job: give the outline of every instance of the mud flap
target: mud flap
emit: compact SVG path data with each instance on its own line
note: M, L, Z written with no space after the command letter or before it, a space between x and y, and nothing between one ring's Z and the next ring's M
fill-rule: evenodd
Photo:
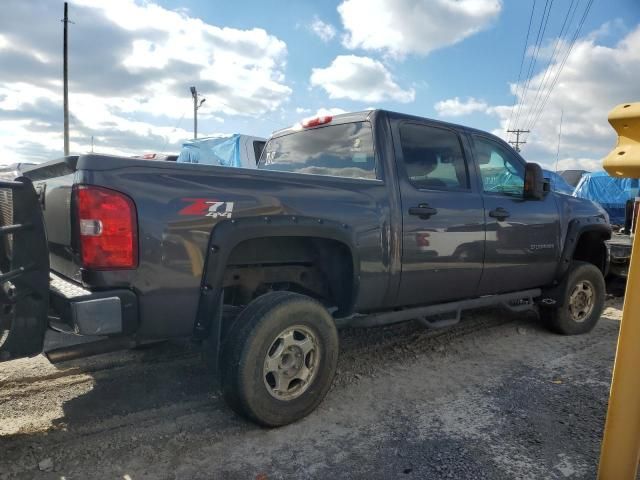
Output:
M0 181L0 361L4 361L41 353L48 320L49 292L49 252L40 199L29 179L21 177L13 181Z

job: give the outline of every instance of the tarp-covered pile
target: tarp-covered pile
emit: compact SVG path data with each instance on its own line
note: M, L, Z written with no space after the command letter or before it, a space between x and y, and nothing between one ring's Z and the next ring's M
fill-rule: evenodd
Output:
M184 143L177 161L181 163L197 163L201 164L234 167L240 168L243 167L241 158L240 145L240 139L241 135L235 134L228 137L220 138L204 138L191 140Z
M625 204L627 200L632 199L638 195L638 188L639 184L638 179L616 178L609 176L605 171L585 174L581 179L574 192L574 196L591 200L600 204L608 213L612 224L620 225L624 224L625 214Z

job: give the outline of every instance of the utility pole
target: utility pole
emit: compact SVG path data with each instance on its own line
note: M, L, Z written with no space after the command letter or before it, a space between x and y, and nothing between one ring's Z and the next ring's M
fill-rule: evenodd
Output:
M512 130L507 130L508 133L515 133L516 135L516 139L517 140L508 142L513 145L516 151L519 152L521 151L520 146L526 143L526 141L520 141L520 135L524 133L528 133L531 131L527 130L516 129Z
M201 98L199 102L197 101L201 95L199 95L195 86L191 86L190 89L192 96L193 100L194 116L194 139L198 138L197 137L197 113L199 109L206 100L205 98Z
M62 21L64 25L63 30L63 101L64 123L64 155L69 156L69 119L68 96L68 52L67 54L68 46L68 3L64 2L64 17Z

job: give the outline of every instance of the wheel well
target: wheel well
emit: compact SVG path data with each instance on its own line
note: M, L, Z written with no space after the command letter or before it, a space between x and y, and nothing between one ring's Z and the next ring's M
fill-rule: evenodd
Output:
M607 254L605 242L607 238L602 232L596 231L587 231L580 236L574 250L572 258L575 260L583 261L591 263L600 269L605 275L606 269Z
M350 311L354 296L354 265L350 248L344 243L330 239L311 237L266 237L247 240L239 243L230 253L224 273L223 286L225 290L225 304L236 306L245 305L258 296L273 290L286 290L305 294L317 299L329 307L336 307L341 313Z

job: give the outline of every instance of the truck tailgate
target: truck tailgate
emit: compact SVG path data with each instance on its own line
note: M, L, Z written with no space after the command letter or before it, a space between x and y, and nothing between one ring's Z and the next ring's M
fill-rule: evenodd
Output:
M51 269L59 274L76 281L80 282L80 270L79 265L74 255L74 246L72 242L72 230L71 197L76 163L78 157L68 157L46 163L25 172L25 176L32 180L36 191L39 195L48 241L50 256Z

